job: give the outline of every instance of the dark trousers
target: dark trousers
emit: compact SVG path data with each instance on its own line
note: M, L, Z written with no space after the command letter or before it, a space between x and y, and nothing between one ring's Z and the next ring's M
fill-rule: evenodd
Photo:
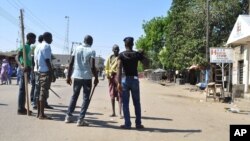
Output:
M90 101L89 102L89 97L91 92L92 84L92 80L90 79L74 79L73 88L73 95L72 95L70 103L68 108L67 115L72 116L73 111L74 112L79 95L82 87L83 87L83 102L81 108L79 119L84 119L86 112L88 107L87 107Z
M122 88L123 86L122 92L122 96L123 108L125 124L126 127L131 127L130 114L129 107L130 91L131 93L136 117L135 122L136 126L141 125L141 111L140 96L139 81L138 79L130 78L126 78L122 80Z
M25 73L21 72L20 80L19 87L18 102L18 110L21 111L25 110L25 101L26 103L25 89L24 74ZM28 72L28 77L30 73L31 72Z
M36 81L35 80L35 76L34 72L31 72L30 77L31 88L30 95L31 104L34 106L35 104L35 85Z

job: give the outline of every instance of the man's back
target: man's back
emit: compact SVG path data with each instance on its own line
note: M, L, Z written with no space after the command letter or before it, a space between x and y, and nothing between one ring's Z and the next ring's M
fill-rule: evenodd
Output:
M72 76L73 78L84 79L90 79L92 78L91 65L91 58L94 58L95 56L95 51L90 48L90 46L77 46L72 54L75 58L74 59L74 70Z
M124 51L119 54L119 59L121 59L123 65L123 69L125 73L126 76L138 76L137 65L138 67L138 61L143 59L143 55L141 53L134 51Z

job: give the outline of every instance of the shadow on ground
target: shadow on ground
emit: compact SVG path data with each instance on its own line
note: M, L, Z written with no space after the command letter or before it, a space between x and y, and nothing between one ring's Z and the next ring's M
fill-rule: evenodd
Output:
M87 120L90 124L90 127L104 128L108 128L124 130L135 130L142 131L162 133L174 133L172 132L179 133L200 133L203 131L199 129L167 129L161 128L147 127L143 129L138 129L134 128L128 129L123 129L118 126L116 126L109 123L117 123L113 121L105 121L95 120L87 119L86 122Z
M6 104L0 103L0 106L8 106L8 104Z

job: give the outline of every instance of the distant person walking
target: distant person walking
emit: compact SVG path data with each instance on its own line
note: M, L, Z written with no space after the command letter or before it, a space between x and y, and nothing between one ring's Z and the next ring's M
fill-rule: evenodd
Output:
M64 71L65 77L66 78L67 78L68 72L68 67L65 67Z
M18 109L17 113L20 115L26 115L28 111L30 113L32 112L27 110L25 107L26 98L25 93L24 72L27 72L28 75L26 76L29 76L31 71L32 65L31 53L31 49L30 45L35 43L36 39L36 35L33 33L28 33L26 36L27 41L24 47L22 46L20 47L17 55L16 55L15 59L18 65L21 70L21 74L19 87L18 102ZM23 55L23 50L25 50L27 57L26 55L26 60L24 60ZM26 61L27 66L24 66L24 61Z
M138 76L138 71L137 69L138 65L138 61L140 61L144 64L146 64L146 59L143 54L144 53L138 52L133 50L134 40L132 37L126 37L124 40L126 50L120 53L118 59L118 89L122 96L123 108L125 124L120 126L122 128L126 129L130 129L131 127L129 105L130 91L131 93L133 102L135 110L136 119L135 120L135 125L137 129L145 128L144 127L141 123L141 113L140 94L140 90ZM125 75L126 76L122 77L122 70L124 71Z
M1 71L1 85L9 83L7 82L8 80L8 72L9 64L7 60L8 59L4 59L2 60Z
M95 57L96 53L95 52L91 47L93 43L93 39L90 35L86 35L84 39L84 45L81 45L75 48L71 56L69 67L69 69L66 80L69 85L72 85L71 74L74 79L73 88L73 94L71 98L67 113L65 118L65 122L68 123L73 122L73 115L72 115L75 109L76 105L81 90L83 87L83 101L79 117L77 122L77 126L88 126L89 124L84 120L87 109L90 101L89 97L91 92L92 86L92 73L95 78L94 79L94 85L96 85L99 83L97 71L95 65Z
M119 114L122 119L122 109L121 111L122 104L121 97L118 91L117 86L118 85L117 78L118 60L119 50L119 46L115 44L112 49L113 53L113 54L108 57L105 68L106 74L109 84L109 92L111 100L112 110L112 114L109 116L113 117L116 116L115 109L115 99L117 99L119 106Z
M8 63L8 81L7 79L8 85L11 85L12 83L11 79L13 71L13 69L10 63Z

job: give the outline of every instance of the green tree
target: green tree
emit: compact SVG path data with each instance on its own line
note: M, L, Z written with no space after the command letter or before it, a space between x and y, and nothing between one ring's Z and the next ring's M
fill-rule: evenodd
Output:
M148 57L149 55L150 57L150 61L151 67L156 68L161 66L161 65L158 58L158 54L163 47L164 45L164 36L165 18L163 17L157 17L148 22L144 22L143 27L144 31L146 35L145 36L141 36L137 42L136 41L136 45L137 49L141 49L145 51Z
M151 68L162 67L169 69L177 69L181 70L186 68L193 64L207 64L205 57L206 35L206 0L173 0L172 5L170 9L165 17L156 17L149 21L143 23L143 27L145 35L140 37L135 46L139 49L143 49L147 53L150 58L151 62ZM248 11L248 0L227 0L227 2L223 1L214 0L210 0L210 6L209 37L210 37L209 44L210 47L222 47L226 42L228 38L236 20L239 14L246 14Z

